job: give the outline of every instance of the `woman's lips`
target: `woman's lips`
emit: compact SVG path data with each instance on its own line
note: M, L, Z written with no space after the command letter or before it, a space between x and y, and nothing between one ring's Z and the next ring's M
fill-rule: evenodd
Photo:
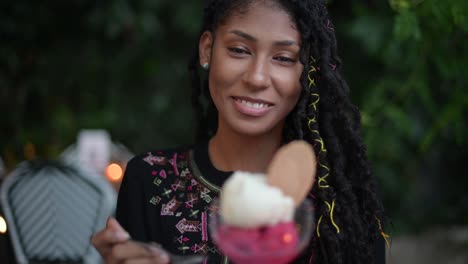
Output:
M245 97L232 97L234 104L235 108L240 112L243 114L254 117L260 117L267 114L271 109L273 105L273 104L267 101Z

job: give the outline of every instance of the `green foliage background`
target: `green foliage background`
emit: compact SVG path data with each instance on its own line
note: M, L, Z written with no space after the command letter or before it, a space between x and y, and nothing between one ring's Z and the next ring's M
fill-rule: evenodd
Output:
M0 152L8 168L27 157L24 147L33 143L37 156L54 158L75 140L78 131L83 128L104 128L110 131L114 141L122 142L137 154L154 146L165 147L192 142L193 126L186 62L196 49L202 1L124 0L92 1L88 0L44 1L11 0L0 3ZM353 100L362 110L365 137L376 174L380 182L386 208L395 228L389 232L417 232L436 225L468 224L468 196L465 190L468 180L465 166L468 142L468 93L466 89L468 72L468 2L464 0L411 0L353 1L329 1L329 8L334 20L345 73L352 90Z

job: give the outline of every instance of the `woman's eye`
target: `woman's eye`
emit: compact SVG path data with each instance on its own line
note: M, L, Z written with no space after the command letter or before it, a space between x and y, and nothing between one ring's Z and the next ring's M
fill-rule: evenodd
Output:
M229 47L231 48L228 48L228 50L234 53L241 54L248 54L250 53L246 50L242 48L233 47Z
M291 58L282 56L277 56L279 57L275 57L274 59L280 62L287 63L295 63L296 61L296 60Z

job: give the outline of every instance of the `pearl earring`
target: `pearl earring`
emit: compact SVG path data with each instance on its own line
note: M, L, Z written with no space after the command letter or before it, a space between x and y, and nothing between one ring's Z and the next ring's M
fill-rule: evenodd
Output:
M202 67L203 69L208 70L209 66L209 62L208 64L207 62L203 64Z

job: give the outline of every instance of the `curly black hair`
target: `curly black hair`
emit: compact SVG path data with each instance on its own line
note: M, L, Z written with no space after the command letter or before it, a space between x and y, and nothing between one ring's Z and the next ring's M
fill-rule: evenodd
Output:
M336 264L343 263L375 263L375 244L381 234L385 236L382 230L380 219L384 218L384 210L376 191L376 186L360 131L361 123L359 110L350 100L348 86L341 73L342 63L337 53L337 43L333 26L324 0L263 0L263 3L268 3L285 11L295 23L301 35L302 44L300 54L300 60L304 67L301 77L302 94L294 110L288 115L283 133L283 143L302 138L313 146L319 161L317 175L318 180L310 192L314 202L316 213L315 233L308 249L296 262L300 263L324 263ZM200 75L198 48L196 54L189 63L189 68L192 78L193 91L192 102L196 111L198 123L197 139L207 139L215 134L217 126L217 111L209 94L207 76ZM256 0L208 0L206 6L201 34L205 31L215 32L216 28L235 12L246 12Z

